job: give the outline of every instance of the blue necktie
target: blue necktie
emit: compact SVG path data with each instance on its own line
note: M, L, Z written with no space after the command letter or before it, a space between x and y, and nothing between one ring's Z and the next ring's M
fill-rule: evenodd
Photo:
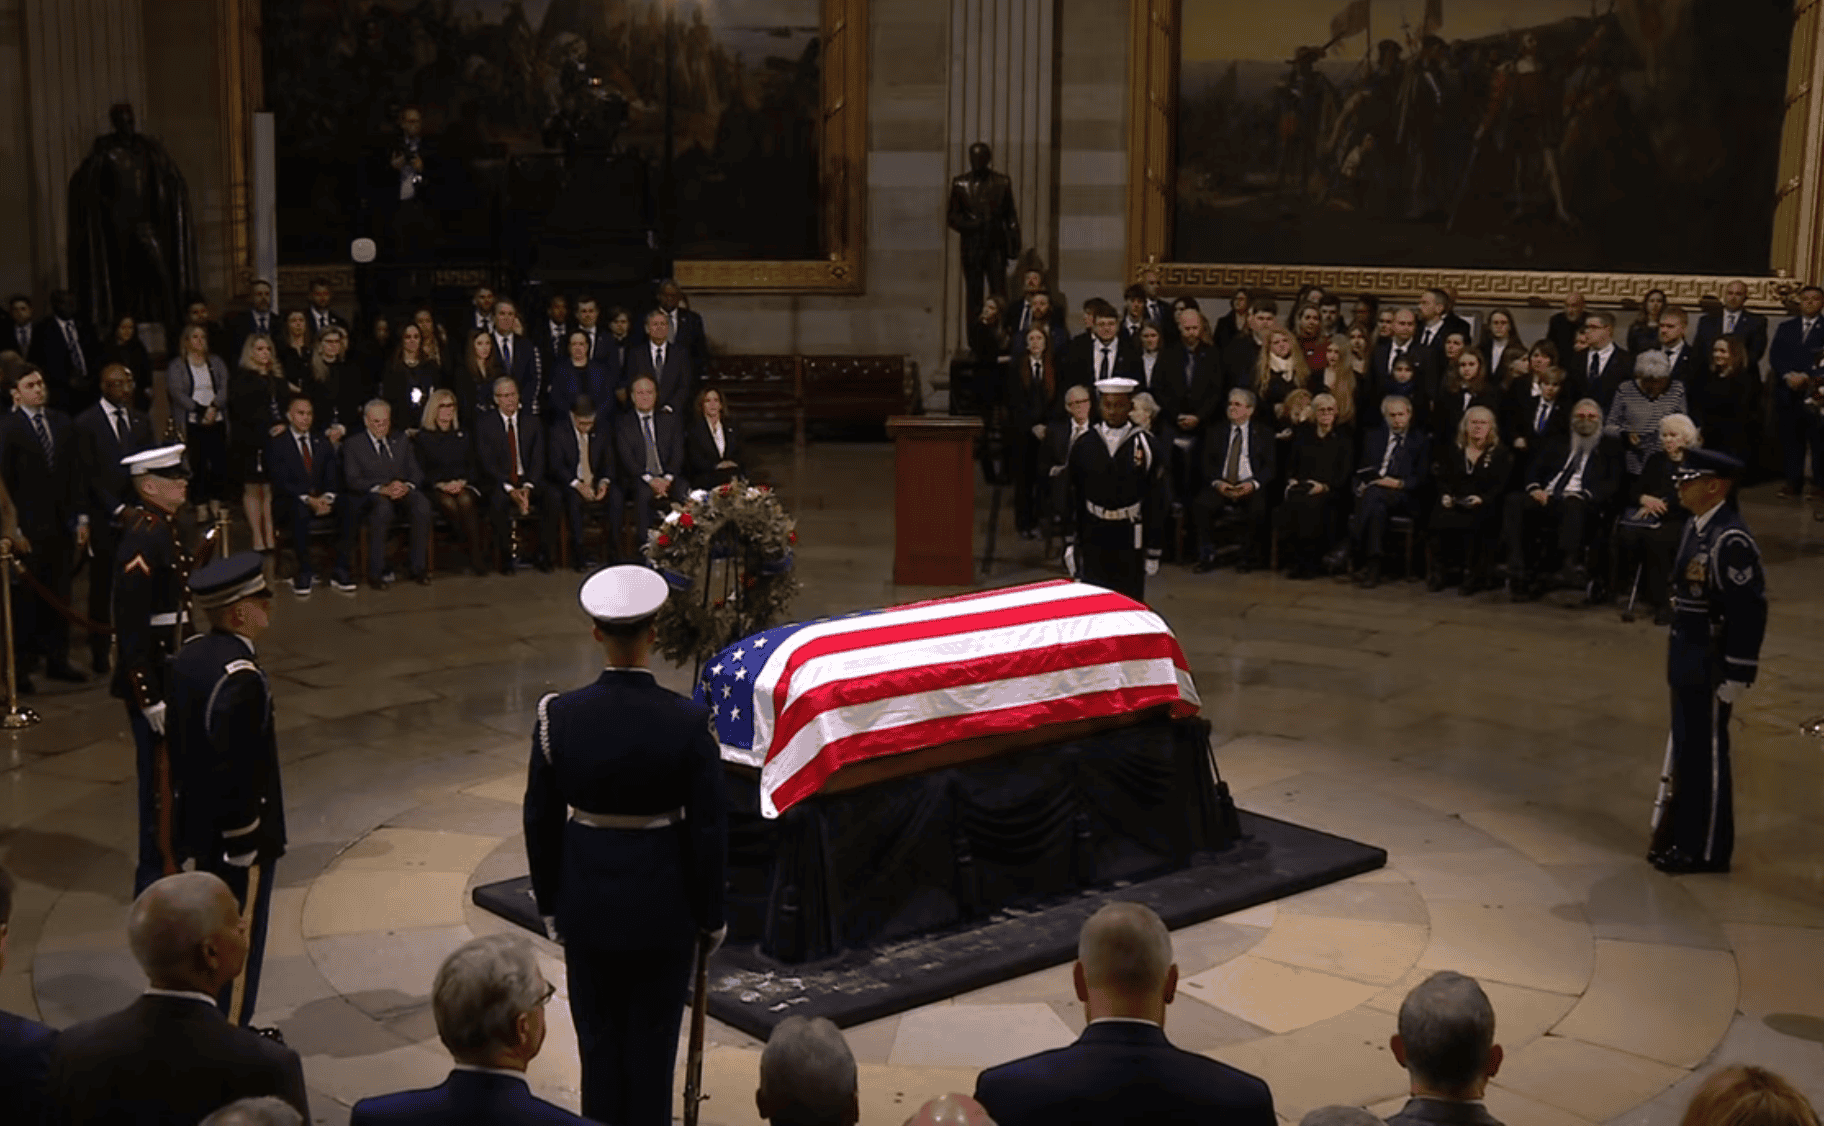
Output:
M33 423L37 438L41 445L48 465L55 467L53 442L41 411L32 415Z

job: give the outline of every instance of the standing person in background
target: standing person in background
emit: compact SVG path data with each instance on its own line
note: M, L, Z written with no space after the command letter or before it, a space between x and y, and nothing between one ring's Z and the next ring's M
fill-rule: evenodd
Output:
M132 376L134 385L134 406L143 413L151 410L153 378L150 354L138 334L139 324L131 314L124 314L115 321L112 333L100 346L98 361L103 368L116 364L126 367Z
M284 432L283 402L289 402L290 394L284 385L270 338L260 334L248 338L243 346L240 363L230 382L229 415L232 481L240 488L243 512L249 523L252 548L255 552L270 553L274 544L270 475L263 456L268 441Z
M29 673L40 659L50 680L81 684L88 678L68 662L69 628L54 606L69 600L74 561L88 546L91 523L82 503L85 494L74 428L68 416L46 406L49 392L43 372L27 364L12 388L13 410L0 419L0 479L17 508L20 529L32 548L19 563L36 582L12 603L18 618L13 642L23 670ZM38 592L39 587L51 593L51 600Z
M1130 412L1136 384L1132 379L1117 378L1099 382L1095 387L1101 397L1101 420L1086 438L1073 444L1066 470L1067 507L1065 564L1070 575L1143 602L1146 577L1157 574L1168 514L1163 465L1152 436L1131 422Z
M186 326L180 337L178 354L171 360L166 373L166 388L172 421L184 439L194 476L190 500L198 506L198 522L209 519L209 510L221 502L227 471L227 440L226 409L231 375L223 359L209 350L207 329L199 325Z
M155 445L150 418L133 406L134 380L126 367L112 363L101 370L102 401L86 409L74 422L84 497L91 533L90 550L94 563L89 572L88 616L93 622L111 622L115 553L126 508L134 501L130 472L121 459ZM100 631L90 633L91 663L95 675L107 675L110 635Z
M1050 334L1040 325L1026 331L1023 352L1011 363L1006 400L1008 406L1006 442L1013 472L1016 530L1021 539L1037 538L1040 497L1039 454L1056 395L1057 373Z

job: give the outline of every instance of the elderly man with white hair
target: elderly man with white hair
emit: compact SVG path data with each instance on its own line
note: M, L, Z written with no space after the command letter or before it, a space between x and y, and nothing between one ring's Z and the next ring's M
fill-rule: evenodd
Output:
M529 943L516 935L498 934L472 939L447 956L432 984L432 1010L439 1037L456 1062L446 1081L436 1087L361 1099L351 1110L350 1126L578 1126L588 1121L531 1094L525 1076L527 1068L543 1047L547 1031L545 1009L555 990L543 977Z
M772 1032L760 1060L760 1081L755 1097L757 1112L773 1126L854 1126L860 1118L856 1061L840 1030L827 1018L786 1017Z
M222 988L238 976L247 957L248 937L235 896L224 881L211 873L185 872L158 879L137 898L129 914L128 944L151 985L143 996L119 1012L65 1029L52 1053L46 1100L46 1126L109 1122L187 1126L244 1097L277 1096L309 1119L301 1061L294 1051L250 1029L231 1025L216 1004Z
M1000 1126L1110 1126L1117 1123L1211 1121L1230 1126L1276 1126L1272 1097L1266 1082L1230 1066L1171 1045L1163 1031L1166 1006L1174 999L1178 976L1167 928L1156 913L1140 903L1110 902L1084 924L1072 976L1078 998L1084 1005L1088 1026L1074 1044L987 1069L978 1078L975 1097Z
M203 1120L198 1126L302 1126L303 1119L296 1109L282 1100L271 1096L240 1099L218 1110Z
M1488 1080L1495 1076L1503 1059L1503 1050L1495 1041L1495 1015L1486 994L1473 978L1451 971L1439 971L1409 991L1398 1013L1398 1030L1389 1043L1394 1057L1409 1074L1411 1097L1403 1108L1385 1121L1390 1126L1501 1126L1481 1102Z

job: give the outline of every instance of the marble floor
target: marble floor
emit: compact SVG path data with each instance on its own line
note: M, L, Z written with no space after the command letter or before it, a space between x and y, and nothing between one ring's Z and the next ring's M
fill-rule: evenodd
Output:
M1603 611L1434 593L1400 582L1378 589L1168 568L1152 585L1153 603L1179 634L1220 741L1220 765L1243 806L1387 847L1385 870L1176 932L1183 986L1166 1025L1175 1041L1266 1077L1284 1119L1333 1101L1385 1110L1400 1101L1405 1079L1385 1046L1404 990L1432 969L1451 967L1480 977L1495 1004L1507 1060L1488 1095L1492 1112L1513 1126L1672 1125L1692 1087L1720 1064L1753 1060L1785 1073L1824 1108L1824 749L1797 730L1800 719L1823 710L1824 524L1756 489L1744 506L1767 555L1774 607L1759 683L1736 712L1738 845L1733 875L1666 878L1640 859L1666 728L1662 630ZM440 578L434 587L278 600L276 625L260 652L277 692L292 848L280 865L258 1022L278 1026L303 1057L316 1121L341 1124L359 1096L438 1081L448 1068L429 1015L428 984L441 956L471 935L508 926L468 904L471 886L524 871L518 809L533 705L541 692L587 681L599 659L574 608L574 575ZM0 740L0 859L21 879L0 1005L62 1025L116 1009L143 985L124 943L134 809L132 752L120 706L92 687L34 699L44 723ZM896 1124L930 1094L971 1088L978 1068L1070 1040L1083 1024L1063 967L847 1030L859 1063L864 1123ZM891 585L892 452L883 445L819 444L799 458L780 448L765 467L798 517L804 617L942 593ZM705 1123L752 1123L759 1044L717 1024L706 1061ZM575 1107L577 1064L566 1006L551 1006L552 1035L531 1076L547 1096ZM1049 575L1036 549L1004 529L994 585ZM549 979L564 988L558 949L541 943ZM671 668L659 679L681 689L688 673Z

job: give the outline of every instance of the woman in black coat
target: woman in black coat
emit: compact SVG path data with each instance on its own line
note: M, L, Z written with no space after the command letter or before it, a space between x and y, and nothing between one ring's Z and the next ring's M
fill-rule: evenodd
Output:
M469 434L459 424L456 394L446 388L431 391L420 418L411 420L419 428L411 440L425 480L424 491L444 518L459 530L473 570L478 575L488 573L481 549L476 460Z
M1500 392L1488 375L1481 354L1474 351L1465 351L1458 356L1455 368L1445 373L1444 385L1432 409L1430 423L1435 439L1433 443L1434 458L1441 464L1455 455L1456 451L1450 443L1459 432L1463 419L1471 408L1481 406L1498 413L1503 406Z
M302 392L313 402L314 426L338 445L348 433L362 431L365 425L364 414L365 404L375 396L375 386L367 381L347 355L348 337L342 328L332 325L319 336L313 354L310 378Z
M721 392L713 386L703 388L696 397L695 408L685 436L685 456L684 475L691 488L710 488L747 475L737 429L727 414Z
M290 397L269 335L255 333L244 342L237 369L230 378L227 416L231 479L241 487L243 509L249 523L252 550L268 552L274 547L271 484L262 454L270 440L285 431L284 413Z
M1688 402L1693 420L1699 423L1703 446L1726 453L1748 465L1756 464L1753 437L1758 416L1756 405L1758 381L1749 370L1745 348L1737 335L1725 335L1713 342L1709 371L1687 388Z
M1688 416L1676 413L1661 419L1659 430L1661 448L1646 458L1639 476L1627 492L1617 528L1615 551L1615 588L1631 582L1638 567L1640 600L1655 607L1655 624L1671 624L1669 589L1671 568L1690 512L1681 505L1672 474L1683 463L1685 450L1698 443L1698 429Z
M1290 559L1288 578L1307 579L1317 576L1319 559L1339 536L1350 498L1349 480L1355 459L1353 438L1346 428L1337 426L1338 403L1330 393L1320 393L1311 400L1312 422L1296 427L1286 462L1286 492L1278 513L1281 529L1289 542Z
M1500 526L1500 498L1506 489L1511 471L1510 455L1500 441L1493 410L1477 404L1463 413L1453 440L1436 469L1438 497L1429 521L1430 559L1428 590L1437 591L1445 587L1448 574L1460 572L1460 594L1471 595L1488 586L1486 571L1495 554L1493 540Z

